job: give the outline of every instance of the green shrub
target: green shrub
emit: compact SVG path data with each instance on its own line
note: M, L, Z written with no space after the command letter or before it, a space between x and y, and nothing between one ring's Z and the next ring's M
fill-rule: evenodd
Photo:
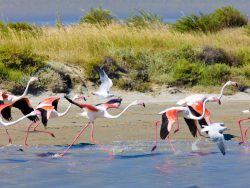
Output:
M162 17L161 17L156 14L150 13L143 10L137 10L139 14L137 15L132 16L127 19L126 22L129 26L140 27L145 27L152 26L160 24L163 24Z
M91 8L90 12L85 15L80 19L80 23L84 23L97 24L104 25L104 26L109 24L113 21L117 19L113 16L112 16L110 11L102 8L100 5L98 8Z
M182 60L179 60L173 72L173 80L174 84L181 86L186 85L192 86L198 83L200 79L201 75L201 67L203 66L197 63L191 63L184 59L180 59Z
M205 14L195 15L193 14L189 16L182 17L181 19L177 20L175 24L173 26L174 29L181 32L192 32L190 31L199 32L214 32L224 28L233 27L240 27L246 25L247 25L248 20L246 16L238 10L232 7L232 6L228 6L215 10L215 12L210 14Z
M199 84L207 86L209 85L213 86L214 85L220 85L220 84L225 82L229 80L230 74L231 74L230 67L224 64L213 64L215 65L203 66L201 73L201 77L199 81Z
M36 54L30 49L26 48L22 49L18 49L14 47L8 46L1 46L0 49L0 62L4 64L7 68L21 70L25 73L29 75L34 73L39 69L45 66L45 63L46 57Z

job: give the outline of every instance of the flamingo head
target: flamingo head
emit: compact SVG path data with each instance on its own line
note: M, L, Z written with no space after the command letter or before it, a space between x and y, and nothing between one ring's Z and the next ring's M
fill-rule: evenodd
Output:
M39 81L39 78L37 77L31 77L30 80L30 82Z
M86 101L86 98L82 95L75 95L73 99L73 100L80 99L84 99L82 100Z
M232 81L228 81L228 83L227 81L225 85L230 86L230 85L238 87L238 86L237 82Z
M219 98L215 96L210 96L212 97L208 97L207 100L209 102L218 102L219 106L221 103L221 102Z
M143 101L137 100L133 102L132 101L132 105L140 105L144 107L145 109L145 103Z

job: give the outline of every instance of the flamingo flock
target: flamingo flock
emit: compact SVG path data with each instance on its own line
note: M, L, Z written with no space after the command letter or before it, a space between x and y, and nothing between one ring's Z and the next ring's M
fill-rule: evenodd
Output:
M115 119L121 117L131 106L140 106L145 107L145 103L141 100L136 100L132 102L118 114L114 115L110 114L109 109L113 108L118 109L121 105L123 99L119 98L110 99L115 96L110 90L113 85L113 83L104 70L100 68L99 73L101 84L98 90L92 93L92 95L102 99L109 99L108 101L97 104L89 104L85 102L80 102L79 100L87 101L85 97L81 95L76 95L72 98L67 95L63 96L68 103L68 106L64 112L59 112L58 109L59 97L50 97L43 100L35 107L32 106L27 96L28 90L31 83L40 80L35 77L31 77L22 95L16 96L0 90L0 126L4 128L8 138L8 143L12 145L13 141L6 127L14 125L27 118L31 121L27 129L24 141L24 146L28 147L28 139L30 131L32 127L34 132L47 134L52 137L55 137L54 133L44 130L39 130L38 128L41 124L46 128L50 118L59 118L66 115L69 111L72 105L79 107L82 111L79 115L87 120L87 124L83 126L81 130L77 133L72 141L66 149L60 153L57 154L58 157L62 157L69 151L72 146L83 133L86 129L90 127L90 141L97 145L105 152L112 157L114 155L94 138L94 131L95 119L100 118ZM236 82L229 81L224 84L218 96L212 96L208 97L201 94L196 94L188 96L176 102L176 106L167 108L157 114L161 115L161 120L155 121L155 144L152 149L152 153L157 148L158 134L162 140L167 140L175 152L175 149L171 143L170 138L170 134L175 124L177 125L173 133L177 133L181 128L178 118L180 116L183 118L190 132L193 137L205 137L210 139L217 144L218 148L224 156L226 153L224 142L223 132L228 129L224 123L213 123L211 120L211 114L206 105L207 102L215 102L220 104L224 93L224 89L228 86L238 86ZM239 144L245 143L248 144L247 136L247 132L250 128L248 125L244 130L241 123L244 121L250 120L250 118L243 118L238 121L238 125L240 130L241 139ZM11 107L17 108L23 115L22 117L12 122ZM160 122L161 125L159 134L157 128ZM244 110L243 113L250 113L250 110ZM200 128L197 126L199 122Z

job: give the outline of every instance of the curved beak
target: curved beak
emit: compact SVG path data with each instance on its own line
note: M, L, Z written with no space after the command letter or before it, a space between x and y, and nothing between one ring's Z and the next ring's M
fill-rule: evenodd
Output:
M218 104L221 105L221 100L218 100Z
M142 105L145 109L146 106L145 103L142 103Z
M83 99L85 102L87 100L84 96Z

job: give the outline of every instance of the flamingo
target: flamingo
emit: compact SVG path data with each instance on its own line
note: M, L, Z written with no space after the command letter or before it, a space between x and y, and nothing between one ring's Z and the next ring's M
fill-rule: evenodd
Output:
M60 99L59 97L50 97L45 99L41 102L39 104L35 109L35 111L37 114L37 115L41 117L41 121L39 121L38 123L31 123L28 127L26 136L24 141L24 145L27 146L28 146L27 141L30 130L30 129L34 124L35 126L33 130L33 131L38 132L46 133L52 136L52 137L56 137L55 136L53 133L45 131L38 130L36 129L40 124L42 121L42 125L43 123L44 127L47 127L48 120L51 118L55 118L65 116L68 112L70 109L72 105L72 103L70 103L66 110L63 112L59 112L57 111L58 107L58 103ZM79 99L84 99L86 102L86 98L84 96L80 96L76 95L73 98L74 100Z
M1 104L0 107L0 127L5 127L10 126L16 124L26 118L30 116L34 116L37 114L33 111L26 115L20 118L15 121L9 122L5 122L4 123L3 118L5 119L9 119L11 116L11 109L12 105L10 104Z
M103 150L107 153L108 153L111 158L113 156L105 147L98 143L99 142L94 139L93 129L94 127L94 122L96 118L109 118L114 119L120 117L126 110L132 106L139 105L145 107L145 106L144 102L136 100L131 103L121 112L117 115L112 115L108 113L107 109L112 108L116 108L120 105L113 105L109 106L105 105L100 105L94 106L89 104L79 103L76 102L70 99L66 96L64 97L71 103L85 110L80 115L88 119L89 120L86 126L84 126L78 134L77 134L72 142L61 154L58 154L54 157L61 157L65 155L69 150L71 147L84 131L87 127L91 126L91 130L90 139L92 142L96 144ZM121 101L120 98L119 101Z
M27 85L22 95L18 96L5 93L7 92L1 91L0 92L0 104L12 104L12 107L18 108L23 114L24 115L26 115L30 113L34 110L31 105L28 98L24 96L26 96L28 92L28 89L31 83L39 80L37 77L31 77L27 84ZM37 122L39 120L37 116L35 115L33 116L27 116L27 118L33 122ZM12 144L12 140L10 134L9 134L7 129L5 127L5 130L9 138L9 144ZM3 118L9 121L12 119L11 114L10 115L7 119L5 118Z
M177 124L177 128L174 132L176 133L179 129L178 114L181 113L185 120L188 121L199 120L203 118L205 114L206 110L206 103L209 102L217 102L220 100L216 97L212 96L205 99L203 103L203 108L202 115L198 117L193 115L189 108L180 106L168 108L158 113L158 114L162 114L162 123L161 127L160 134L161 139L167 139L169 142L173 150L174 151L175 151L169 139L169 134L175 122ZM194 137L196 136L197 128L195 125L196 124L188 123L188 128L189 126L190 131ZM158 123L161 121L157 121L156 123L155 121L155 145L152 149L151 151L153 151L156 149L157 145L157 129Z
M194 94L180 100L175 104L182 106L186 106L189 107L190 111L196 116L200 116L202 113L203 105L203 101L207 98L205 95L201 94ZM205 114L204 118L203 118L198 121L201 127L203 125L207 125L211 124L211 116L210 112L206 109ZM223 95L224 90L226 86L234 86L238 87L238 86L237 82L229 81L225 83L221 89L221 91L218 97L217 98L219 99L218 103L221 104L221 99ZM185 120L187 124L190 123L197 125L196 121L195 120L191 121L187 121ZM202 136L198 128L197 130L200 136Z
M99 91L93 92L92 93L92 94L97 96L101 98L110 98L114 96L115 95L110 93L110 89L113 85L113 82L112 81L107 75L103 69L99 69L99 73L101 84L98 90Z
M250 119L250 117L246 118L242 118L238 120L238 125L240 129L241 139L239 143L240 145L244 143L248 146L248 141L247 136L246 136L248 131L250 128L250 126L246 127L246 129L245 129L243 134L242 125L241 123L245 121L249 121ZM242 112L246 114L249 114L250 112L250 110L243 110Z
M224 123L212 123L208 126L204 126L203 124L201 131L202 132L208 132L209 137L211 138L213 142L217 143L217 145L223 155L227 154L226 153L225 151L224 138L223 133L225 130L229 130L225 125Z

